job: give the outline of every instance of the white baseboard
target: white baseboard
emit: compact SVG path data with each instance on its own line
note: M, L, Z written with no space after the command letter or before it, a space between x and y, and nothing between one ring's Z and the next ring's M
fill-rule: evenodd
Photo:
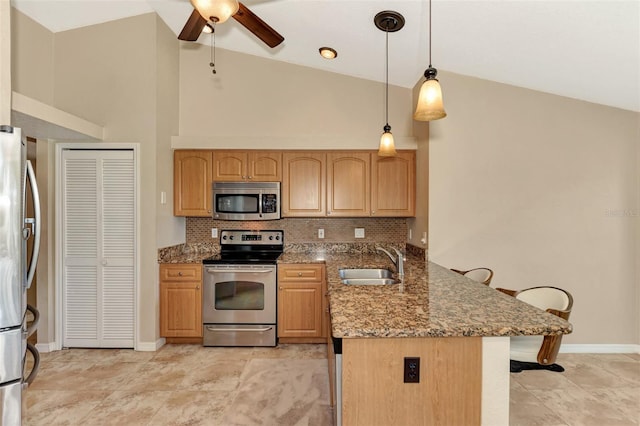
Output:
M640 345L628 344L562 344L560 348L560 353L631 353L640 353Z
M154 352L161 348L161 347L165 345L166 341L166 339L165 338L161 338L153 342L139 342L136 347L135 350L139 351L143 351Z
M53 351L57 350L55 342L50 342L48 343L38 343L35 345L38 352L43 353L53 352Z

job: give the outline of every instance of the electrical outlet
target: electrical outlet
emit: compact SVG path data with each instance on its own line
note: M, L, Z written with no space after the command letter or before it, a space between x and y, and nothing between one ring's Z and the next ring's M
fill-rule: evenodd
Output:
M218 229L216 228L212 228L211 231L211 237L213 238L217 238L218 236Z
M325 230L321 228L319 229L318 230L318 237L319 239L323 239L325 236L324 231Z
M419 383L420 379L420 357L404 357L404 383Z
M365 229L363 228L355 228L355 232L354 234L355 238L365 238Z

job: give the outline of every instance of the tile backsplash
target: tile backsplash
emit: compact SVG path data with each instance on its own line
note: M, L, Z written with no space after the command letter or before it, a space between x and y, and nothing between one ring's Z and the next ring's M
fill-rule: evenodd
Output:
M284 231L285 243L388 243L404 245L407 238L407 223L405 218L287 218L271 221L222 221L209 218L187 217L186 222L186 244L206 243L217 242L217 238L211 238L211 229L217 227L218 231L232 229L246 229L253 230L276 229ZM365 238L354 238L355 228L364 228ZM318 229L324 229L324 239L318 238Z

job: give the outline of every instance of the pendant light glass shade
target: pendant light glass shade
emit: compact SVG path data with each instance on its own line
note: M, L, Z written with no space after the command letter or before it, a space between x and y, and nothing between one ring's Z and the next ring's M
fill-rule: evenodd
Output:
M380 156L393 156L397 155L394 144L394 140L393 136L391 132L391 127L387 124L384 128L384 132L381 136L378 154Z
M416 110L414 114L414 119L420 121L429 121L443 118L447 115L444 109L442 91L439 82L435 77L436 72L434 68L431 67L426 71L433 70L433 77L427 77L427 79L422 85L420 89ZM427 71L425 75L429 74Z
M193 6L200 14L205 19L218 23L222 23L232 16L238 11L239 7L238 1L234 0L189 0Z
M424 74L426 81L421 85L416 108L413 118L419 121L430 121L443 118L447 115L444 109L442 91L441 87L437 78L437 70L432 66L431 57L432 27L431 22L432 12L431 0L429 0L429 29L429 65Z

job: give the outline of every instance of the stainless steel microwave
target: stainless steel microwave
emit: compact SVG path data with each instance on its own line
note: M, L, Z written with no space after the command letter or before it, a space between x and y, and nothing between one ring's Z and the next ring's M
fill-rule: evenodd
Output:
M280 182L213 182L212 188L213 214L213 219L230 220L241 220L245 221L256 220L269 220L280 219L281 207L280 209L281 199Z

